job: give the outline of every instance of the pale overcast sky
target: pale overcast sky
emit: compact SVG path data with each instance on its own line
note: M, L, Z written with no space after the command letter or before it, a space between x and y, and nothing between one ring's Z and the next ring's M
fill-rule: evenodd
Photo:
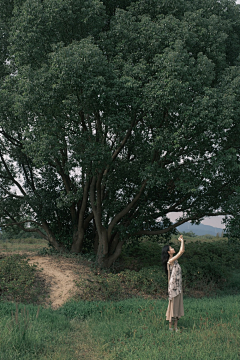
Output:
M222 230L225 226L225 225L221 223L221 222L223 218L222 216L215 216L217 217L213 217L205 218L201 223L205 225L209 225L215 227L222 228ZM171 213L167 215L170 217L171 221L175 222L175 220L182 214L178 213Z
M214 227L223 228L221 229L225 228L225 225L221 223L223 218L225 217L219 216L215 216L217 217L213 217L205 218L201 223L205 225L209 225ZM240 2L240 0L239 0L239 4Z

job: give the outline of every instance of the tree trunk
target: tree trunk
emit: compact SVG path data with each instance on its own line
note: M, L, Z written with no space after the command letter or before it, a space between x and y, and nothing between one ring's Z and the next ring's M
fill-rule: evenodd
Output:
M116 248L113 254L108 256L109 257L105 257L103 263L103 267L110 268L112 265L117 259L120 256L122 248L124 241L122 241L124 240L120 241L116 247Z
M113 238L112 242L111 242L109 251L109 255L112 255L114 253L119 242L119 238L120 234L118 232Z
M97 231L96 234L94 238L94 253L97 254L98 253L99 241L99 237Z
M84 236L84 230L82 226L78 231L74 234L73 241L70 252L73 253L77 253L77 254L81 252L82 251Z
M58 251L62 252L66 252L66 250L64 246L62 245L60 245L51 232L48 226L47 222L44 221L42 224L42 227L45 231L47 235L47 239L52 246Z
M96 258L96 262L99 267L104 267L104 264L105 258L108 254L108 243L107 232L105 228L102 228L101 232L99 235L99 240L97 253Z

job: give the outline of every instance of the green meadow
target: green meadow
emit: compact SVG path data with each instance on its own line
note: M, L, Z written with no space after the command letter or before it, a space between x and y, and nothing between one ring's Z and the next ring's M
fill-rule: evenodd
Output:
M0 359L21 359L25 360L60 359L66 360L83 359L114 359L119 360L150 359L154 360L167 359L199 359L203 360L217 359L236 360L240 358L240 322L239 313L240 295L215 298L208 298L196 299L184 298L185 315L179 322L180 333L170 333L165 318L167 300L158 300L130 299L118 302L69 302L57 311L31 305L20 305L16 308L16 304L3 302L0 303L1 326L0 351Z

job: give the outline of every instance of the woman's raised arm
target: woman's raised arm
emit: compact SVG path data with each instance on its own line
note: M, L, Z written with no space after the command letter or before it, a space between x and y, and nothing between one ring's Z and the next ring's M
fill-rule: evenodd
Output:
M173 257L171 259L170 258L168 262L172 265L174 262L176 260L181 257L185 250L185 247L183 237L181 234L180 237L177 239L182 242L181 243L181 244L179 252Z

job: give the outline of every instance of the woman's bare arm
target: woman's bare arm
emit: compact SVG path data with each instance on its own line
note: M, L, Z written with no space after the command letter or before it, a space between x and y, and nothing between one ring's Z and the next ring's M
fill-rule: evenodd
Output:
M177 239L182 242L181 243L181 244L179 252L167 262L170 262L168 263L172 265L174 262L176 260L181 257L185 250L184 240L183 239L182 235Z

